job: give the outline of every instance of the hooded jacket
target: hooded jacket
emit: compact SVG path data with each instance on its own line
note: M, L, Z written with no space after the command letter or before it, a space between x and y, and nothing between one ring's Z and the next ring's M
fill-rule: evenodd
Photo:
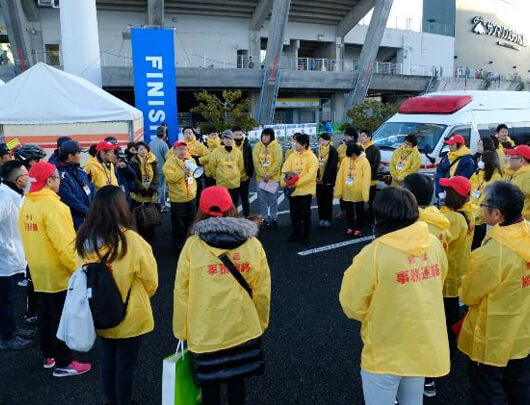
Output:
M270 303L270 272L265 253L261 244L256 237L258 229L254 222L241 218L222 217L205 219L195 224L191 230L192 235L186 241L178 261L174 294L173 331L176 339L187 340L189 350L196 353L213 352L233 347L262 335L268 326ZM249 285L253 292L252 299L217 257L225 253L238 269Z
M437 377L446 375L450 370L449 350L442 293L442 289L447 270L447 261L445 253L437 238L429 233L427 225L422 222L417 222L412 225L380 237L362 249L344 275L339 296L344 313L350 318L361 322L361 335L364 345L361 357L361 368L372 373L406 376Z
M488 185L494 182L502 180L502 175L497 171L494 172L490 180L486 181L484 177L484 170L478 170L470 179L472 187L471 198L471 202L475 207L474 216L475 214L475 221L476 225L480 225L484 223L484 219L482 216L482 209L480 206L483 202L486 195L485 190Z
M34 287L36 292L55 293L67 290L69 278L77 268L76 256L74 245L76 236L70 209L62 202L57 194L48 188L43 188L42 190L26 194L19 215L18 225L28 264L30 268Z
M211 178L215 177L215 173L212 169L210 161L211 154L221 145L221 141L218 137L212 138L208 137L207 141L208 153L204 156L199 159L199 164L203 165L205 172L205 176Z
M143 160L137 155L132 158L131 163L131 167L135 174L135 188L134 192L131 192L131 197L134 201L141 202L157 202L157 192L159 180L159 170L155 155L151 151L147 155L145 160Z
M293 172L297 174L299 178L295 185L295 189L290 196L299 196L310 195L314 196L316 193L316 180L318 168L318 159L309 148L301 153L296 151L291 153L283 165L282 169L282 176L281 183L282 187L286 186L283 178L283 174L289 172Z
M241 181L246 181L253 177L254 171L254 166L252 153L252 149L249 142L247 137L243 134L243 140L241 144L237 145L235 138L234 141L234 147L238 149L242 153L243 159L243 169L241 173Z
M341 142L339 146L337 147L338 159L338 168L340 168L340 166L344 158L345 160L346 156L346 152L347 146L345 142Z
M451 241L452 237L450 230L450 223L448 219L437 207L433 206L429 206L425 208L419 208L419 213L420 215L419 220L425 222L428 226L429 232L437 238L441 242L443 247L446 252L450 241Z
M208 148L201 142L195 138L190 142L183 140L186 142L188 150L191 156L198 162L200 162L200 158L204 157L204 156L208 155Z
M476 164L471 152L466 146L463 146L455 152L448 152L441 160L436 170L435 179L436 194L443 192L443 188L440 186L439 181L442 178L448 178L456 176L462 176L470 179L476 170Z
M511 182L519 187L525 196L524 208L523 209L523 214L526 220L530 220L530 165L528 164L520 168L512 175Z
M123 302L125 302L130 288L130 294L125 317L121 323L112 328L97 331L98 335L110 339L121 339L139 336L152 331L154 327L154 322L150 300L158 288L158 279L157 264L150 246L140 235L131 230L125 230L125 236L127 243L127 252L123 258L107 263L108 267L112 269L112 276L121 296ZM78 257L79 265L101 261L94 250L86 259ZM100 255L105 255L108 249L104 247L100 249Z
M24 251L18 227L18 216L22 201L22 195L11 187L1 182L0 187L0 277L9 277L19 273L24 273L27 265Z
M526 358L530 352L530 225L523 221L519 223L503 227L496 225L487 233L485 244L471 253L470 269L462 283L460 297L469 308L460 333L458 344L459 349L474 361L498 367L505 367L509 360Z
M412 148L408 148L401 146L395 150L392 155L389 164L389 169L395 186L401 183L407 175L418 172L421 165L421 157L417 146Z
M442 207L440 211L446 216L449 221L450 225L449 231L451 236L448 242L447 255L449 267L447 276L444 287L444 297L457 297L462 279L468 269L472 243L474 232L474 207L471 203L467 203L458 211L454 211L446 206Z
M244 170L244 165L242 153L235 146L228 152L224 145L220 145L209 157L209 163L215 176L216 184L231 189L239 188Z
M318 154L319 169L317 172L317 178L321 179L322 185L335 185L337 175L338 161L338 154L336 150L330 143L327 147L322 147L322 145L319 145Z
M196 198L197 190L197 184L196 179L192 176L186 176L184 162L176 157L174 153L172 154L168 154L163 170L168 185L170 201L174 203L183 203L191 201Z
M264 175L268 175L271 181L280 182L283 153L281 145L274 138L267 146L260 141L259 141L254 148L253 154L254 166L256 174L256 179L258 182L263 180Z
M97 190L98 190L106 185L113 185L118 186L118 181L116 176L115 169L113 163L106 164L100 161L96 158L91 156L85 164L84 169L87 174Z
M89 179L87 173L81 168L79 164L58 161L56 166L61 177L59 192L62 202L66 204L70 209L73 218L74 228L77 230L85 220L89 208L95 194L95 187Z
M377 185L377 177L380 164L381 160L381 154L379 148L375 145L374 141L370 141L367 145L362 145L363 150L364 149L366 157L370 163L371 171L371 186Z
M371 180L371 170L370 163L363 154L354 160L348 157L343 160L337 176L334 193L335 198L351 202L368 202Z

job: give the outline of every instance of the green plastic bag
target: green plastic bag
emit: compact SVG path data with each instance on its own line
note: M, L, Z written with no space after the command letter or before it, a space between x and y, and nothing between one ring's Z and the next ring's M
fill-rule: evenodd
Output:
M162 405L199 405L202 401L200 388L196 386L193 380L190 354L184 348L183 342L179 341L176 353L164 359L163 363L162 400Z

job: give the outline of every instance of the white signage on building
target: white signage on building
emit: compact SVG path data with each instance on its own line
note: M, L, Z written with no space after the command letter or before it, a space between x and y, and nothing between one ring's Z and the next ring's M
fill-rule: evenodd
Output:
M471 21L473 25L472 32L479 35L487 35L496 37L502 40L508 41L509 42L497 41L498 45L507 47L511 49L520 50L516 45L522 46L522 47L526 46L523 34L518 33L515 31L500 25L487 21L481 16L474 16Z

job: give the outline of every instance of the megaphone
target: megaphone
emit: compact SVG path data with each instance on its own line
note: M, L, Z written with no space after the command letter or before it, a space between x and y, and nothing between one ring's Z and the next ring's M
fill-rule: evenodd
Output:
M184 161L185 167L192 173L195 178L198 178L202 176L204 172L204 168L196 165L196 163L192 160L189 159Z

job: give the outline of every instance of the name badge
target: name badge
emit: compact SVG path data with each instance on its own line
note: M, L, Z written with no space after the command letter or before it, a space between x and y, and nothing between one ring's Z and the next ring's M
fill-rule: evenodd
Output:
M90 188L86 185L84 185L83 188L84 191L87 196L91 194L91 192Z
M319 161L319 165L322 166L323 166L325 162L323 161Z
M192 177L188 177L187 180L188 185L189 185L193 184L194 180L194 178Z
M351 177L349 175L346 179L345 183L347 183L345 184L349 186L353 185L354 181L355 180Z
M402 162L398 162L396 165L396 169L400 171L403 170L404 166Z
M270 165L269 161L263 161L262 164L263 167L269 167Z
M478 190L475 190L472 192L472 196L477 199L479 199L482 193Z

